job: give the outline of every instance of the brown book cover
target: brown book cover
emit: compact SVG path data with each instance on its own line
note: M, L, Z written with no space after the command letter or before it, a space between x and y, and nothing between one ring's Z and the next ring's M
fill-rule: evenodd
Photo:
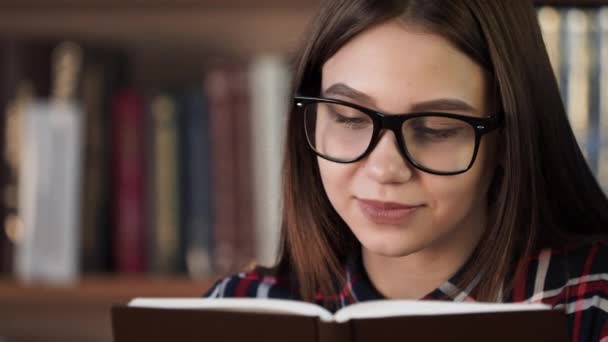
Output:
M235 113L233 107L230 67L226 65L217 65L210 68L205 76L204 85L205 92L208 99L210 134L211 142L210 148L211 156L211 181L213 229L213 260L215 271L222 274L232 272L236 265L238 230L238 204L235 197L237 184L236 162L237 154Z
M233 68L231 74L232 100L232 107L235 122L234 123L236 151L235 165L236 179L235 177L236 189L235 198L237 202L238 211L237 234L236 244L238 252L236 256L236 269L241 270L252 264L255 260L255 251L254 247L256 242L254 236L255 228L252 203L252 181L253 175L251 145L251 111L248 82L248 75L247 68L243 65L238 65Z
M84 45L84 61L82 77L80 81L79 97L84 108L84 143L82 191L81 222L81 266L83 272L106 272L111 270L112 259L110 208L111 203L110 150L110 130L111 100L112 92L121 86L124 81L125 75L124 67L127 61L125 53L119 48Z
M111 120L112 138L111 144L112 152L111 160L113 172L112 194L113 198L113 247L115 267L117 272L124 273L141 273L146 271L146 240L147 242L145 215L145 153L143 128L144 124L144 107L142 97L133 88L127 87L114 94L112 100Z
M264 310L259 305L257 313L250 310L237 311L234 307L227 309L180 309L166 307L162 308L146 306L116 306L112 308L112 325L115 342L134 341L212 341L239 342L251 339L268 342L278 341L301 342L340 342L355 341L362 342L391 341L398 339L417 341L481 341L505 342L509 341L566 342L568 337L566 317L562 311L536 307L523 310L524 304L497 304L503 306L521 305L515 309L503 310L495 306L484 311L466 310L459 313L440 312L433 314L426 310L424 314L408 314L395 312L384 316L376 316L360 312L349 317L338 318L339 310L334 316L301 314ZM445 302L446 307L470 307L471 303ZM366 302L345 307L353 313L352 308L358 306L369 311L370 303ZM404 303L422 308L421 303ZM384 305L381 300L370 305ZM280 305L292 305L287 300Z

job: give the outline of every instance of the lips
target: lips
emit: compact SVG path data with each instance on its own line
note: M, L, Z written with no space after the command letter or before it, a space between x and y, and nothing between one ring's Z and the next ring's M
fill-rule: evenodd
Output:
M420 209L424 205L413 205L390 202L386 202L373 200L357 199L361 211L366 218L371 221L378 224L401 224L406 222L416 211Z

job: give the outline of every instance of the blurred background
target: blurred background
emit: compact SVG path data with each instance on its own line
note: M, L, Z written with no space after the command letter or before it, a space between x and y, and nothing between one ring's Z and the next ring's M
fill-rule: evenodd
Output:
M138 296L201 296L220 276L258 264L271 265L276 255L279 236L280 173L285 117L289 102L292 57L320 0L0 0L0 285L0 341L111 341L110 307ZM608 191L608 6L608 0L537 0L536 5L545 40L573 127L590 165L604 188Z

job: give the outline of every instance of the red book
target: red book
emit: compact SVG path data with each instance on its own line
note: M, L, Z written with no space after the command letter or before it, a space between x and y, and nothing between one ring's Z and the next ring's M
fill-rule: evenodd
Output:
M252 197L252 176L253 178L251 139L251 111L250 107L248 69L244 64L234 67L231 73L231 101L234 120L233 128L235 132L235 177L236 191L234 197L238 207L237 213L238 218L236 239L237 253L235 266L239 271L252 265L255 261L255 252L254 221Z
M223 274L232 272L236 268L238 251L238 221L239 211L238 202L235 197L238 177L235 165L237 154L236 144L235 115L232 102L230 68L224 65L219 65L209 69L204 82L205 91L208 98L209 117L211 144L211 177L213 204L212 212L213 222L213 257L215 271Z
M115 268L117 272L134 273L145 271L146 250L145 217L144 171L145 167L144 148L144 109L141 97L133 89L123 89L114 95L112 103L112 151L113 189L113 248Z
M211 163L213 208L213 232L214 236L213 255L216 272L223 274L242 270L254 262L254 228L251 195L252 197L251 184L250 116L246 68L238 65L219 65L209 69L205 79L205 87L208 103L211 140Z

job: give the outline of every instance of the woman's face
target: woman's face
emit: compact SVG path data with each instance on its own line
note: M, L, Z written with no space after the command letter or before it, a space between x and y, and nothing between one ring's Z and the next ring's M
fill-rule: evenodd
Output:
M448 176L435 175L418 170L403 158L399 151L395 134L384 130L374 150L362 160L348 164L341 164L318 158L321 177L330 202L361 243L365 252L387 257L399 257L422 251L438 253L465 248L471 250L476 244L484 229L488 186L494 169L493 134L484 136L473 167L463 174ZM489 116L484 72L482 68L440 36L422 31L395 19L372 28L355 37L324 64L322 71L322 96L339 99L391 114L414 112L447 112L476 117Z

